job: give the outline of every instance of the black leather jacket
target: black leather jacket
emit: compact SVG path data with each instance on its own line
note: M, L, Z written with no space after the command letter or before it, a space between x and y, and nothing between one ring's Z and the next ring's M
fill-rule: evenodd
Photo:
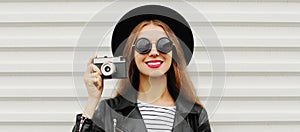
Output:
M73 132L81 132L147 132L146 128L139 110L136 103L129 101L121 96L119 96L114 98L101 101L98 107L95 112L92 120L88 119L82 120L83 123L81 123L81 114L77 114L76 123L73 128ZM187 100L175 101L176 109L173 127L173 132L211 132L210 126L206 110L200 106L196 104L188 102Z

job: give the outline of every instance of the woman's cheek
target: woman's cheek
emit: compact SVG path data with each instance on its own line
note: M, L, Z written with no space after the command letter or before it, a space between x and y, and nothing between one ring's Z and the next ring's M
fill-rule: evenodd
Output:
M143 57L139 55L135 55L135 62L139 71L141 71L143 67Z

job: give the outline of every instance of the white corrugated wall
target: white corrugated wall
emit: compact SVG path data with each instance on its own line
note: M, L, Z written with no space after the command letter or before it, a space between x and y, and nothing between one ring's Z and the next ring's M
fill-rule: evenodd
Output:
M202 0L190 0L189 3L203 13L213 26L224 50L226 70L226 81L222 98L217 111L209 111L212 128L214 132L300 132L300 5L299 0ZM72 75L74 48L86 23L90 20L93 15L113 1L109 0L53 0L15 0L11 1L0 0L0 132L12 131L45 132L56 131L60 132L71 131L75 118L75 114L80 113L82 110L78 102ZM208 97L211 87L211 74L210 61L205 49L200 42L196 41L194 60L199 68L199 80L194 79L193 81L199 83L200 90L199 95L203 101ZM108 15L99 23L104 26L112 26L124 12L115 11ZM188 19L195 28L202 23L193 17L193 12L185 11ZM109 97L113 89L113 85L107 84L104 97ZM103 41L107 43L100 51L108 53L110 39ZM92 47L82 47L81 52L89 52ZM190 72L197 72L191 68Z

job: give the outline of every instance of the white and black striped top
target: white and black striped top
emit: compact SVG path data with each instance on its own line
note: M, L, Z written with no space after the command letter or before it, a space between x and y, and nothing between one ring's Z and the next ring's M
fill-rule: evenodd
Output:
M162 106L152 105L138 100L138 107L139 109L145 124L148 131L149 132L171 132L171 131L173 127L174 118L175 116L176 106Z

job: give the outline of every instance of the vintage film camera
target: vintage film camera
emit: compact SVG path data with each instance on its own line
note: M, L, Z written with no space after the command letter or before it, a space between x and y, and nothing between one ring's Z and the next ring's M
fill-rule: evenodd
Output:
M102 74L102 78L105 79L109 79L118 78L116 79L122 78L126 78L128 77L127 72L127 70L126 57L121 56L117 57L109 57L105 56L103 57L99 57L95 58L93 63L101 70Z

